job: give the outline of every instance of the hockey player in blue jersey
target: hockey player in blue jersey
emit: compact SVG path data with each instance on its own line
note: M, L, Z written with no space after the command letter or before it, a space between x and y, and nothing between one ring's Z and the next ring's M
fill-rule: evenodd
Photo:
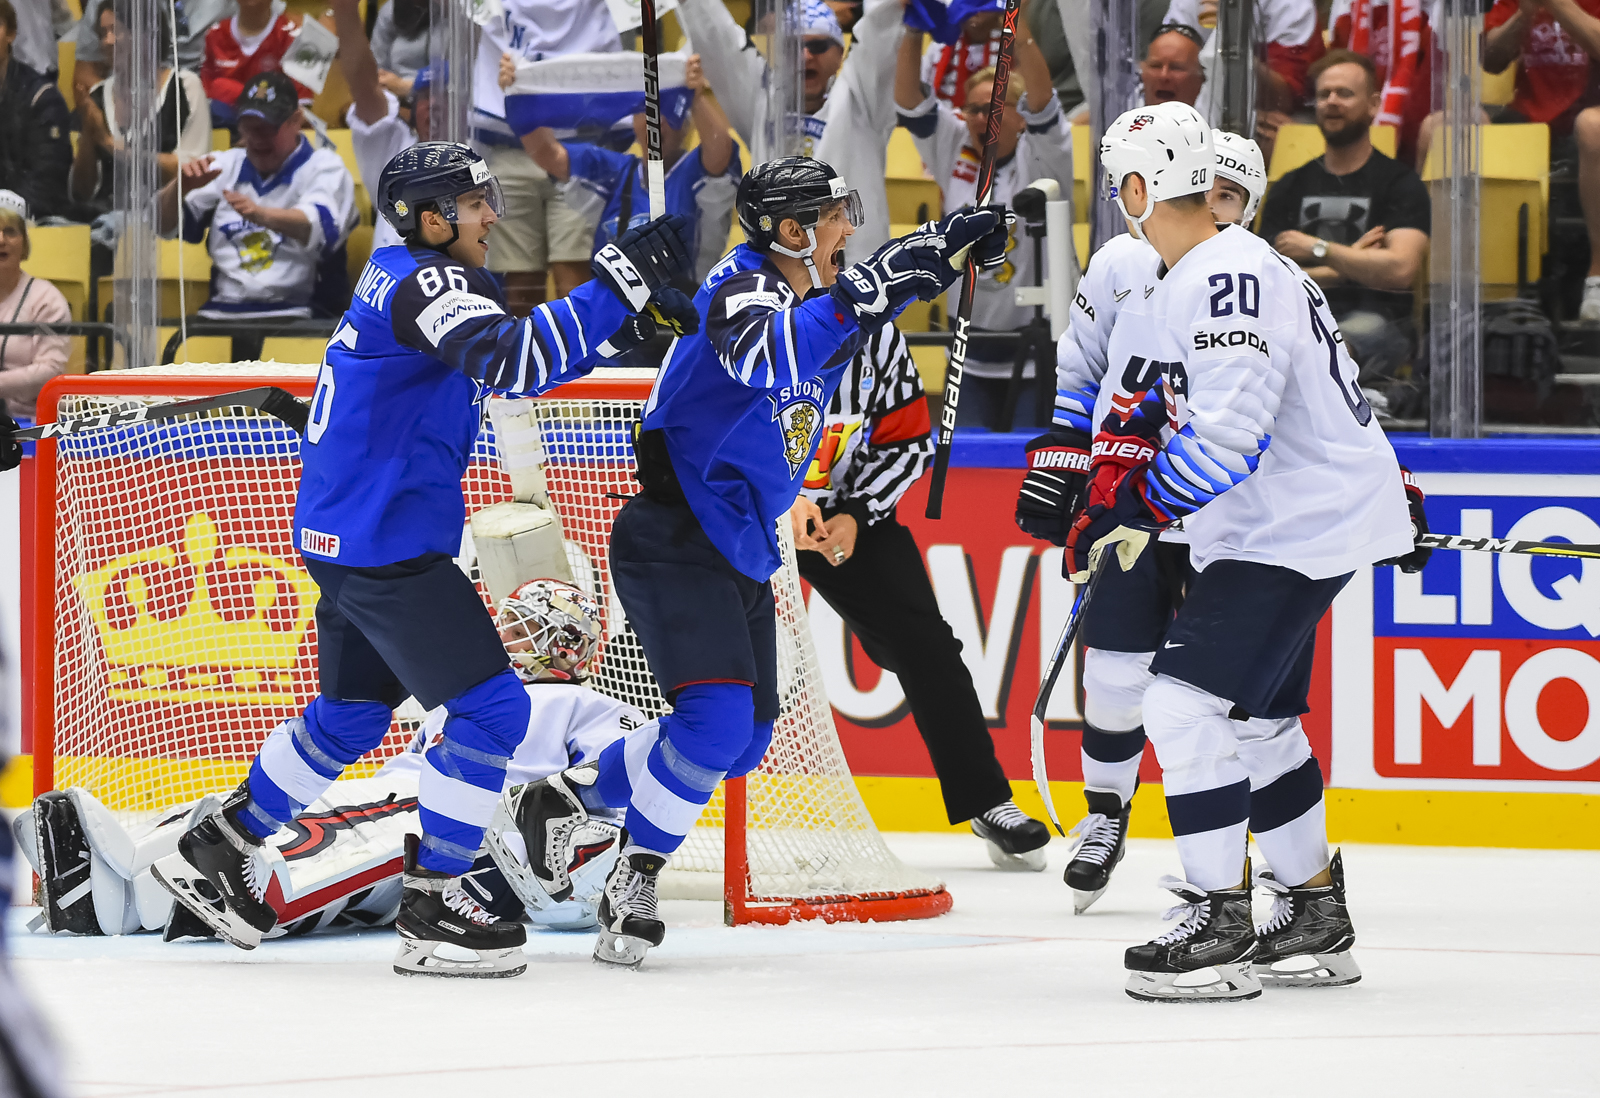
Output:
M303 468L294 521L296 543L320 593L317 609L320 693L285 735L270 736L238 791L181 838L178 852L155 866L157 879L218 934L242 948L253 948L275 923L251 854L388 733L393 709L410 694L429 709L444 704L450 716L419 780L421 841L407 846L396 972L496 978L524 971L524 928L487 913L461 887L503 790L507 761L527 731L529 702L473 583L454 564L466 515L461 483L481 421L481 401L491 390L535 395L590 370L600 343L690 263L680 220L667 217L626 233L594 258L595 281L519 320L507 314L499 288L484 266L501 204L499 186L480 157L464 145L429 141L401 152L386 166L378 186L377 206L407 243L375 251L324 356L301 449Z
M808 158L784 158L759 166L741 182L737 206L747 241L718 263L695 297L704 330L676 342L649 398L634 449L642 491L623 508L613 526L609 558L616 589L661 690L674 707L655 735L603 753L597 764L576 767L522 788L513 813L528 845L531 865L557 900L570 889L559 848L590 809L627 807L625 845L602 896L597 961L636 966L665 933L656 908L656 876L696 821L723 776L746 774L764 757L779 710L772 574L781 566L776 524L785 520L818 444L825 411L846 367L863 342L915 298L930 299L949 287L969 246L985 269L1002 261L1006 241L1005 214L996 208L964 209L883 246L867 260L844 269L844 243L861 219L858 197L828 164Z

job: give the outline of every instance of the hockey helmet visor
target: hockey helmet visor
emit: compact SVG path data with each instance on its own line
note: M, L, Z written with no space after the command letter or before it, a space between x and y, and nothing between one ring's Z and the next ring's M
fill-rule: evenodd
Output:
M383 215L404 239L419 231L421 210L431 206L450 224L482 222L485 208L498 219L505 210L503 191L484 159L465 145L442 142L422 142L396 155L385 168L379 183L378 206Z

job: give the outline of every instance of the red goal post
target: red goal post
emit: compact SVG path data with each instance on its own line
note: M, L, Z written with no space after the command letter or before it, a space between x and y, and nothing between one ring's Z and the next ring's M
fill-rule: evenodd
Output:
M279 422L242 408L200 417L151 422L40 443L36 449L34 508L23 532L32 547L30 579L25 583L24 700L32 719L35 793L77 783L130 820L238 783L265 733L315 695L314 586L298 567L289 535L299 440ZM877 833L849 773L821 684L790 548L774 582L778 606L782 712L767 759L750 777L728 780L671 865L682 894L709 895L718 876L728 924L921 919L949 911L952 898L936 878L898 862ZM611 519L633 489L630 427L639 415L651 381L631 371L609 371L565 385L534 402L551 498L561 518L575 574L600 600L609 620L594 685L653 714L665 709L612 591L605 557ZM154 368L57 377L37 402L40 423L129 402L164 402L273 384L308 400L317 368L268 363ZM464 483L470 511L511 497L487 418ZM400 749L408 736L399 724L382 746L355 766L370 769Z

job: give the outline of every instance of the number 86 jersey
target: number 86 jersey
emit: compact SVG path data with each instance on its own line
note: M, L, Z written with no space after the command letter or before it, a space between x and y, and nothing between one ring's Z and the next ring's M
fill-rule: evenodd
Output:
M1395 454L1356 383L1357 371L1317 284L1257 236L1231 225L1191 250L1163 276L1149 309L1160 344L1147 357L1161 360L1169 424L1165 445L1144 474L1144 496L1158 516L1182 520L1195 567L1222 558L1285 566L1316 580L1339 575L1412 550L1411 526Z

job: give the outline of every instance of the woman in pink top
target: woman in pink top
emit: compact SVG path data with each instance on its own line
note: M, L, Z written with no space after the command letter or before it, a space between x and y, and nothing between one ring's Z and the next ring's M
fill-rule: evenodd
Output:
M51 282L24 273L20 267L30 252L24 199L12 192L0 190L0 324L42 323L57 324L71 321L67 300ZM45 382L65 369L71 341L66 336L0 335L0 400L12 418L32 420L35 415L35 401Z

